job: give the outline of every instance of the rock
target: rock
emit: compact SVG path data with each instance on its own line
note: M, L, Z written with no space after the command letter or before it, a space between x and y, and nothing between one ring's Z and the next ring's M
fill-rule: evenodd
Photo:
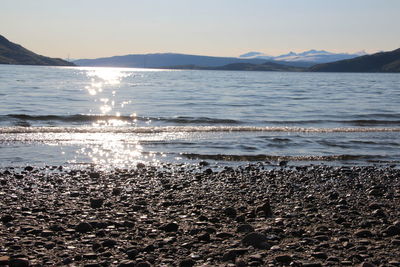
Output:
M397 227L393 225L392 225L388 227L382 232L388 236L392 236L399 235L400 233L400 228Z
M362 229L357 231L353 234L357 237L363 238L367 237L371 237L374 236L372 232L368 230Z
M117 241L112 239L107 239L102 242L102 246L105 247L111 248L116 246L117 245Z
M138 162L136 166L138 169L142 169L146 167L147 166L143 163L139 162L139 164Z
M192 259L183 259L185 260L181 260L179 264L179 267L191 267L195 265L197 263Z
M244 267L248 266L248 265L244 259L236 259L235 262L235 267Z
M135 267L135 262L127 260L123 260L125 261L121 261L118 266L119 267Z
M304 262L300 265L303 267L322 267L322 264L320 263Z
M231 207L227 207L229 208L225 208L223 211L223 212L227 217L234 218L237 216L237 212L235 208Z
M272 208L271 208L269 199L267 199L264 204L259 206L256 208L256 212L257 214L261 212L262 212L265 217L272 217L273 215Z
M9 215L5 215L1 217L1 221L5 224L6 224L14 220L15 218L13 216Z
M228 232L219 232L221 233L217 233L216 236L218 238L226 239L229 238L233 237L233 234L232 234Z
M209 162L205 161L200 161L199 164L199 166L205 167L203 166L209 166L210 165Z
M222 260L225 261L232 261L236 259L237 255L236 251L234 249L230 249L232 250L229 250L223 254Z
M84 264L83 267L102 267L102 265L98 263L86 263L88 264Z
M312 253L311 256L318 259L327 259L328 257L326 253L320 252L315 252L317 253Z
M132 260L136 258L136 257L139 253L140 252L136 249L133 248L129 249L128 249L126 253L128 257L128 259L132 259Z
M95 179L100 178L100 173L98 172L92 172L88 174L90 175L89 176L90 178L94 178Z
M248 234L242 239L242 243L245 245L249 245L252 246L256 248L266 248L268 247L267 240L268 240L266 236L264 234L256 232L253 232Z
M54 235L54 232L50 230L44 230L41 232L41 236L44 237L49 237Z
M292 262L292 257L290 255L284 254L285 255L281 255L275 256L274 260L277 262L284 264L290 264L288 263Z
M122 193L122 189L120 188L113 188L112 193L113 196L117 196L121 194Z
M1 256L0 259L0 266L8 265L9 263L10 257L8 256Z
M28 259L22 258L16 258L14 259L10 259L9 262L9 267L29 267L30 265L30 263Z
M27 166L23 169L26 171L30 171L29 172L33 171L34 168L31 166Z
M168 223L163 225L159 228L167 232L174 232L178 231L179 227L179 225L175 223Z
M400 244L400 239L393 239L391 242L391 244L399 246Z
M364 262L360 264L359 267L376 267L376 265L369 262Z
M243 233L247 233L254 232L254 228L249 224L242 224L237 227L237 232Z
M90 204L91 208L96 209L101 208L103 206L104 200L103 198L97 198L95 199L90 199Z
M204 233L198 236L198 240L201 241L210 242L211 238L210 239L210 234L207 232Z
M94 229L93 228L89 223L85 222L82 222L78 224L75 228L76 231L80 233L85 233L90 232Z
M212 175L213 173L212 169L208 168L209 169L206 169L203 173L207 175Z

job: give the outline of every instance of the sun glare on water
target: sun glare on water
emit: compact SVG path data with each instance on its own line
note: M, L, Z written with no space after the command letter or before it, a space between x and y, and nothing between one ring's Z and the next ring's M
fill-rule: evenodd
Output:
M98 128L98 133L90 134L82 134L72 135L71 143L80 142L85 145L76 151L76 158L70 162L79 164L80 159L89 158L93 164L100 166L126 166L145 161L157 162L161 154L145 151L141 143L143 137L138 134L116 134L102 130L108 128L133 127L137 127L136 113L131 113L132 109L133 99L120 99L118 93L122 90L126 90L123 80L128 78L133 79L135 75L143 75L137 72L151 71L150 70L115 68L81 68L87 78L88 85L84 87L84 90L93 101L94 105L89 115L99 117L96 121L91 124L91 127ZM158 139L163 136L151 136L150 139L154 138ZM129 106L130 113L126 112Z

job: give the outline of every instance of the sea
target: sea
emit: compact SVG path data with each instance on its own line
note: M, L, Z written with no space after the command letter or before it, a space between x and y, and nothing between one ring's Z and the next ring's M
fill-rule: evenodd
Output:
M245 71L168 70L127 68L23 66L0 65L0 167L47 166L117 168L130 168L144 164L164 166L174 164L182 165L189 164L217 167L259 164L266 166L292 166L322 164L340 166L368 165L393 166L400 164L400 74L364 73L255 72Z

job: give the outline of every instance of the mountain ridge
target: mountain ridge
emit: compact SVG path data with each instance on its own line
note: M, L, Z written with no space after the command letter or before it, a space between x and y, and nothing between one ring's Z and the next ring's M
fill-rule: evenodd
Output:
M250 52L240 55L239 58L251 58L266 59L275 61L286 62L307 62L315 64L326 63L341 60L354 58L366 54L364 51L355 53L335 53L324 50L318 50L313 49L297 53L291 51L288 53L276 56L267 55L261 52Z
M321 64L316 65L309 68L309 71L316 72L400 72L400 48L391 51L385 52L380 52L370 55L366 55L351 59L343 60L329 63Z
M74 64L70 62L57 58L52 58L40 55L33 52L29 50L18 44L14 43L10 41L6 38L0 34L0 64L28 65L36 65L59 66L74 66Z

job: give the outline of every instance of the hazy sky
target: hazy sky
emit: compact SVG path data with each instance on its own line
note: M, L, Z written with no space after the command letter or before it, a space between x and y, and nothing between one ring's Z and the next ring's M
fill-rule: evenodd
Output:
M298 52L310 49L323 49L335 52L353 52L364 50L371 52L382 50L392 50L400 47L400 0L195 0L14 0L0 0L0 33L10 40L20 44L37 53L53 57L90 58L137 53L172 52L204 55L225 56L236 56L251 51L259 51L272 55L276 55L293 51Z

